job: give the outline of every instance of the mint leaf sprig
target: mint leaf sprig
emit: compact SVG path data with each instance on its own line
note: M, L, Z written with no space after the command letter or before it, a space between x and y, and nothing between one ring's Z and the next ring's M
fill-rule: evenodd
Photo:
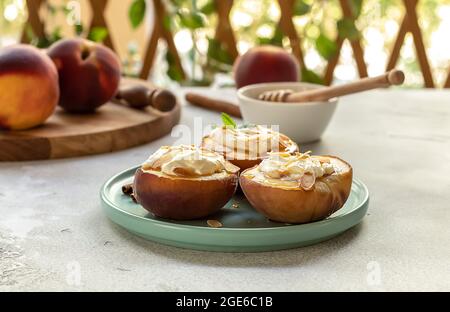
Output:
M222 112L221 115L222 121L225 126L228 127L235 129L237 128L237 125L233 119L227 114Z

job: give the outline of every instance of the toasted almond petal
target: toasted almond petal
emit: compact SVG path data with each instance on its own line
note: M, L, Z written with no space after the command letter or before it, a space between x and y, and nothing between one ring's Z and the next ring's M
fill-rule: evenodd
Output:
M239 172L240 168L234 165L230 162L229 161L225 161L225 165L224 166L226 171L230 173L235 173Z
M280 171L276 170L270 170L272 171L268 171L264 174L267 176L274 179L279 179L281 178L281 174Z
M219 228L223 226L222 223L217 220L207 220L207 223L209 227L215 228Z
M315 175L312 173L306 173L301 177L300 182L300 187L306 191L311 190L315 183Z
M331 163L330 159L326 157L320 156L316 156L316 157L319 161L319 162L323 164L324 163Z
M299 153L299 156L297 156L301 159L306 159L311 157L311 151L308 151L304 153Z

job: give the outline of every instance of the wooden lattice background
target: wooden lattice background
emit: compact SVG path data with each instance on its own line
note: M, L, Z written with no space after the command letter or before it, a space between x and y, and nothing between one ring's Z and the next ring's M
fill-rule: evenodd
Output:
M418 20L416 9L418 0L402 0L405 8L405 13L387 63L386 70L394 68L399 58L401 48L408 32L412 34L416 50L416 54L424 81L424 86L428 88L435 87ZM149 36L147 46L144 54L143 65L140 75L141 78L147 78L151 70L159 40L166 41L168 49L174 58L176 65L182 74L182 78L186 78L178 52L174 43L173 36L162 24L167 13L161 0L153 0L153 8L155 12L155 17L153 31ZM233 4L233 0L214 0L218 16L218 23L215 38L223 43L231 57L236 58L238 54L234 32L231 26L229 17ZM288 38L294 55L299 61L301 65L305 65L301 43L301 39L295 27L293 21L294 0L278 0L281 12L279 24L284 36ZM45 0L27 0L28 18L25 27L31 27L36 37L45 37L45 24L38 12ZM108 29L108 25L104 15L109 0L89 0L90 5L93 13L90 28L97 27L104 27ZM360 78L367 76L367 68L364 58L364 51L359 39L349 41L350 42ZM324 75L324 81L328 84L332 83L333 74L339 58L344 39L337 37L336 42L339 51L328 63ZM355 18L352 14L348 0L339 0L342 11L345 17L355 23ZM115 34L109 34L105 41L106 45L114 49L113 43L110 36ZM450 88L450 68L444 86L446 88ZM27 42L27 37L24 30L22 37L22 42Z

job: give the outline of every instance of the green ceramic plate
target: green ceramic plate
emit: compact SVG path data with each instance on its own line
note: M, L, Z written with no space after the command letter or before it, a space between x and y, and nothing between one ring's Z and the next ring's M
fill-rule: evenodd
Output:
M369 196L367 187L356 178L353 182L351 193L344 207L325 220L301 225L293 225L269 221L265 217L254 210L243 196L237 195L218 213L202 220L188 221L175 221L158 218L149 213L139 205L134 203L129 197L122 194L121 188L124 184L131 183L136 168L129 169L114 176L105 183L101 190L101 199L105 212L111 220L133 233L146 239L173 246L198 250L232 252L254 252L278 250L299 247L314 244L331 238L358 224L364 217L368 208ZM207 225L207 220L218 220L224 225L220 228L212 228Z

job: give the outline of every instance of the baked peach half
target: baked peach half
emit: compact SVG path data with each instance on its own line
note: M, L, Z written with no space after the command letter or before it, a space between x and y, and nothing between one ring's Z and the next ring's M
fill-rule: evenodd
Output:
M246 197L254 208L271 220L288 223L306 223L325 219L343 206L350 194L352 182L352 168L349 164L337 157L331 156L312 156L305 154L272 153L260 164L241 173L240 178L240 185Z
M235 192L238 184L238 174L239 168L226 161L222 155L191 146L180 145L182 146L163 146L156 152L136 171L133 188L136 201L150 212L159 217L177 220L186 220L202 218L218 211L229 201Z
M205 149L211 150L221 154L229 161L243 170L250 168L258 164L271 152L286 152L293 153L298 151L298 145L285 135L266 127L258 125L251 125L249 126L224 126L213 129L211 133L203 138L201 146Z

